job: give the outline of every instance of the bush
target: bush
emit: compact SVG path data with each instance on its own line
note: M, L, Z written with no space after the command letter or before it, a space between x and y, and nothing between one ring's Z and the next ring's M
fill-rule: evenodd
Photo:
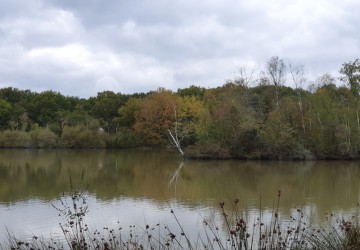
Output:
M43 128L39 127L29 132L31 137L32 147L37 148L52 148L57 147L58 143L57 145L58 137L48 128Z
M94 130L90 130L86 127L82 125L78 125L73 127L65 127L62 134L61 139L61 146L68 148L105 148L109 139L109 137L107 133Z
M134 133L131 129L125 128L120 130L116 133L116 134L113 141L113 146L117 148L131 148L136 146L136 141Z
M232 158L232 157L228 149L225 148L220 145L212 143L203 143L205 144L194 145L188 146L185 150L185 154L188 158L197 159L227 159Z
M31 139L30 134L22 131L14 131L6 130L0 133L0 147L5 148L30 148L32 143L31 144Z

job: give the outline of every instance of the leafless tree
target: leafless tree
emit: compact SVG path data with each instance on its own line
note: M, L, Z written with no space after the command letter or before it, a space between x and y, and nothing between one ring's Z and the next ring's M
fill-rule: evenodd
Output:
M251 85L256 81L255 76L256 70L257 72L256 66L249 68L248 67L243 65L243 66L238 67L238 75L235 79L235 84L247 87Z
M170 143L172 147L176 147L181 155L184 157L185 155L183 151L182 150L180 143L182 139L183 138L179 138L178 125L178 121L176 109L176 108L175 104L173 108L174 108L175 124L174 131L172 132L169 128L168 132L170 137Z
M318 88L320 88L326 85L336 85L336 78L330 74L328 73L327 73L323 75L322 76L317 78L316 80Z
M276 103L278 107L279 105L279 99L278 90L279 86L283 85L285 81L286 67L284 61L277 56L274 56L270 58L270 59L267 63L267 67L266 67L269 78L271 82L275 87L276 95Z
M306 128L304 120L303 104L302 100L301 91L302 88L304 83L306 82L304 66L302 65L292 65L290 62L289 67L290 71L293 82L294 82L296 91L298 95L298 102L299 108L301 115L302 126L304 134L306 133Z

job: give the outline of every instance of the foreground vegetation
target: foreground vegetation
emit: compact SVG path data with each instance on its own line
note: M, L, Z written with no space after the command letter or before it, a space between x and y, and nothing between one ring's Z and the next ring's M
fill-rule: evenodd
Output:
M126 233L121 226L119 221L116 228L106 228L91 230L86 223L86 217L88 210L86 199L86 190L72 190L61 198L59 206L53 205L63 220L59 225L63 233L63 239L45 239L34 235L30 241L22 240L9 233L7 243L0 243L0 249L69 249L73 250L84 249L102 249L106 250L115 249L246 249L332 249L336 250L347 249L360 249L360 236L359 215L357 214L348 220L341 217L337 217L333 214L327 216L328 224L323 226L309 225L306 213L300 209L289 218L284 218L279 209L281 191L278 191L277 204L272 212L271 222L265 222L261 215L253 222L247 221L245 213L239 209L239 200L235 199L227 208L224 202L218 203L223 222L219 225L207 219L203 219L203 226L196 240L184 230L174 211L170 208L171 213L178 226L176 230L164 224L146 225L140 229L137 225L131 225Z
M173 92L162 88L148 93L123 94L106 91L87 99L68 97L56 92L50 91L39 93L11 88L0 89L0 148L100 148L163 147L169 144L169 134L173 135L187 157L224 159L225 158L252 159L360 159L360 95L360 60L344 63L340 69L342 86L329 73L310 83L305 77L302 65L285 65L284 60L274 56L267 62L265 71L257 75L253 72L240 67L239 76L220 87L207 89L194 86ZM295 86L294 88L286 87L284 83Z

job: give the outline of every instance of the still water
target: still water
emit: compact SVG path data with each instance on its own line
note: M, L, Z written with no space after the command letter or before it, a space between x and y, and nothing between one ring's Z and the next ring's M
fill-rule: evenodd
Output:
M83 181L88 187L87 198L89 212L86 216L86 221L90 228L99 228L121 224L125 228L133 224L142 228L147 224L153 225L161 223L177 228L174 218L170 212L172 208L186 231L193 235L198 235L204 219L220 220L219 202L224 201L227 205L236 198L240 200L239 205L246 214L248 220L255 220L261 213L264 218L277 203L277 192L281 189L280 210L284 218L289 217L298 207L307 210L307 220L313 223L322 223L325 219L325 213L350 214L354 212L360 199L360 162L259 162L237 161L182 161L176 153L166 151L128 150L101 151L97 150L54 150L50 151L38 150L0 150L0 242L5 241L8 231L21 238L30 238L34 235L59 239L62 234L58 223L63 221L52 204L58 205L62 193L70 189L70 175L74 186L80 186L82 175Z

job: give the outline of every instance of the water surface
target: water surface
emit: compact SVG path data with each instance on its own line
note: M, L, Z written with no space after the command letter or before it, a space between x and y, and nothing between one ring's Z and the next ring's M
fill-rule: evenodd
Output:
M236 198L240 200L239 204L246 214L249 221L255 220L260 213L271 216L271 209L277 205L277 191L281 190L280 210L285 219L299 207L308 211L308 220L314 223L321 223L329 211L347 215L353 213L360 199L360 162L260 162L238 161L182 161L176 153L165 151L135 150L49 150L0 150L0 240L5 241L7 230L20 237L28 238L34 235L57 238L62 234L58 223L63 221L51 204L58 204L59 197L70 188L70 175L74 186L79 186L83 176L83 183L88 184L88 197L89 213L85 220L93 229L120 224L125 227L131 225L142 227L147 224L165 223L173 227L177 227L170 210L172 208L186 230L194 235L198 235L204 218L220 218L218 204L221 200L228 204Z

